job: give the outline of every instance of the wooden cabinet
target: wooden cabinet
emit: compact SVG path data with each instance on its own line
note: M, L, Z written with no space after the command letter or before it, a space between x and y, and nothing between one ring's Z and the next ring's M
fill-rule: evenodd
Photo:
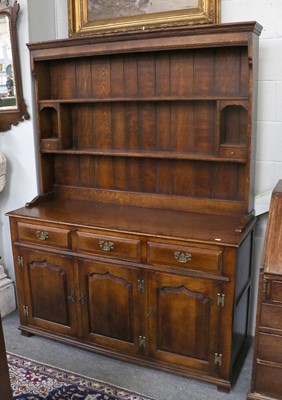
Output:
M72 336L76 335L77 331L76 314L74 275L73 261L71 257L41 251L37 251L21 248L18 255L19 273L21 276L25 298L23 309L23 314L26 316L28 325L48 330L62 334Z
M267 228L261 265L259 291L258 296L257 319L253 367L251 392L248 394L247 399L252 400L258 399L265 400L271 399L275 400L282 399L282 325L282 234L282 180L280 180L273 192L271 200L268 223Z
M248 310L250 287L252 233L255 222L253 211L253 118L256 100L258 38L262 26L253 22L235 24L165 28L138 32L99 35L29 45L36 97L40 174L40 195L22 208L9 213L13 246L22 333L35 333L107 355L214 383L224 390L229 390L239 370L242 358L249 345Z
M113 349L131 354L137 354L140 352L139 343L139 336L142 331L142 319L140 314L143 312L142 307L142 297L138 287L139 270L130 266L122 266L114 264L97 261L87 260L79 260L79 268L81 291L83 298L82 316L83 336L86 342L92 343L104 347L108 350Z
M148 304L150 304L148 321L149 353L153 358L161 362L165 362L172 363L180 367L185 367L207 373L216 373L217 365L215 362L215 355L219 348L219 333L221 309L217 304L217 295L220 291L220 286L216 281L192 277L184 277L180 275L165 274L161 272L150 272L148 284Z

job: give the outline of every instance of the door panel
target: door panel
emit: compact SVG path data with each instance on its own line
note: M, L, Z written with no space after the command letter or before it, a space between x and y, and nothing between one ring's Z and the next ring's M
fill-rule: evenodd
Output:
M138 291L138 278L139 274L138 270L124 265L120 267L114 264L85 260L79 260L79 268L81 291L83 293L84 303L82 307L84 339L93 343L120 351L124 351L132 353L139 353L139 347L138 338L142 333L142 315L141 310L144 294Z
M151 311L151 316L148 320L149 353L156 359L188 367L192 367L207 372L215 371L214 356L218 349L219 325L219 318L220 308L216 305L217 294L220 286L215 282L211 280L156 273L149 273L148 286L148 294L149 292L148 304Z
M61 256L48 253L34 251L20 250L24 263L23 269L24 273L24 284L28 309L28 314L27 316L28 324L59 333L74 336L76 333L76 313L73 280L73 262L71 257Z

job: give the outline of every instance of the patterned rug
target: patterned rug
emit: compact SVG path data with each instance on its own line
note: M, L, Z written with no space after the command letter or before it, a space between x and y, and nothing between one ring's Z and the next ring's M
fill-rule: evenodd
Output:
M154 400L145 396L98 381L47 365L9 353L7 353L7 357L9 366L11 384L13 392L13 399L16 400Z

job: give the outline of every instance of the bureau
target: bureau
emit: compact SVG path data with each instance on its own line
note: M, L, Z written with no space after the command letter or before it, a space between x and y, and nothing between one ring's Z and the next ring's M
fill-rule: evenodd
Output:
M271 399L275 400L282 399L282 292L282 252L281 248L282 240L282 180L280 180L273 191L271 201L260 272L260 282L258 295L257 318L251 390L247 397L248 400L253 400L257 399L266 400Z
M40 186L40 195L24 207L9 213L20 315L20 328L23 334L37 334L109 356L212 383L228 392L237 375L250 342L248 323L251 271L252 234L254 225L253 204L254 117L256 98L258 37L262 27L254 22L234 24L163 28L139 32L108 34L33 44L29 45L36 96Z

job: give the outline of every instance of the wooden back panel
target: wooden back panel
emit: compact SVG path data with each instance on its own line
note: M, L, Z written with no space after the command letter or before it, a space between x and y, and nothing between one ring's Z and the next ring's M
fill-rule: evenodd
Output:
M206 200L199 204L198 212L207 212L211 209L220 214L223 209L231 214L236 210L241 215L251 212L251 151L254 73L253 64L256 58L257 45L254 38L259 34L258 26L252 23L234 25L187 28L180 32L177 28L155 32L112 36L89 38L30 45L39 111L38 125L40 145L41 189L44 194L59 186L86 188L118 192L118 196L129 198L128 193L162 195L162 205L166 204L164 197L168 198L166 208L174 208L170 196L186 199L187 209L199 199Z

